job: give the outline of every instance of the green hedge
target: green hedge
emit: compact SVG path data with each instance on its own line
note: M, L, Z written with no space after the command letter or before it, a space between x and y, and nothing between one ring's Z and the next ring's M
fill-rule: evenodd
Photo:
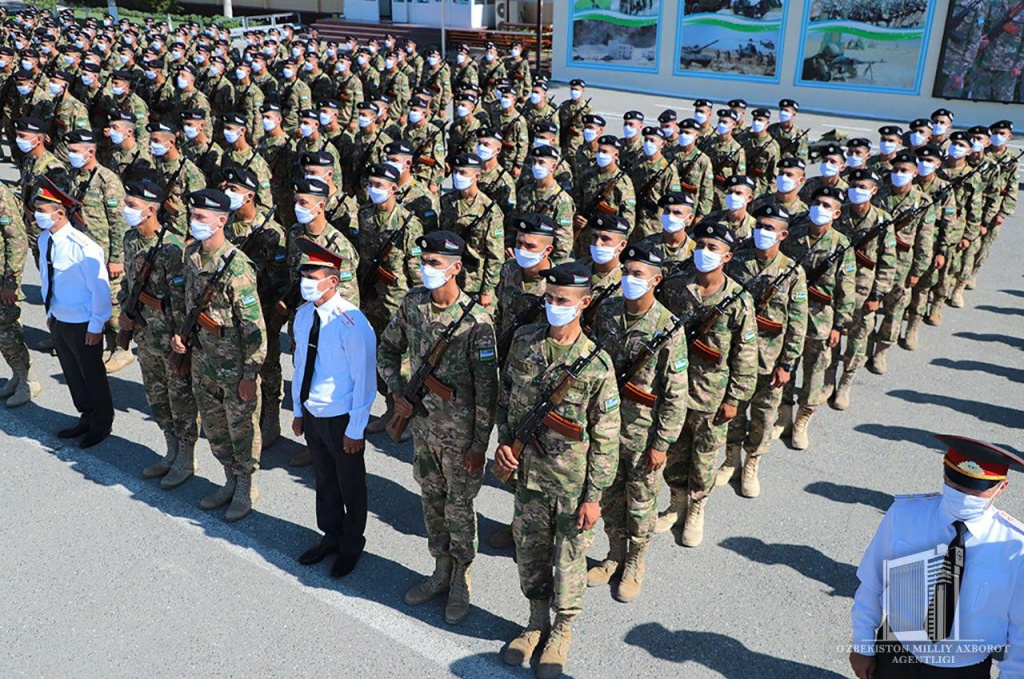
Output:
M196 22L200 24L205 24L215 20L225 19L221 15L179 14L180 6L176 0L122 0L118 5L119 16L140 24L147 18L151 17L158 21L165 21L170 13L174 26L188 22ZM74 6L74 13L76 18L83 19L89 16L100 18L106 14L107 6L105 2L96 2L91 6ZM218 25L228 28L242 26L239 19L221 21ZM36 0L35 4L39 4L40 0Z

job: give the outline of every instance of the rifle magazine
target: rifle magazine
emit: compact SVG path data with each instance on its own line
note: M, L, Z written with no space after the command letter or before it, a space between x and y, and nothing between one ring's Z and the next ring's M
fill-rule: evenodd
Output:
M583 440L583 427L563 417L552 412L547 414L542 423L551 430L571 440L578 442Z
M856 261L861 267L873 270L877 263L859 249L855 249L854 252Z
M773 321L762 315L756 315L755 319L759 331L774 336L780 335L784 327L780 322Z
M627 382L622 390L622 396L627 399L639 405L651 408L655 406L657 400L657 396L638 387L632 382Z
M702 340L694 340L688 347L691 353L706 361L716 365L720 363L722 359L722 353L707 344Z
M814 286L808 286L808 296L814 301L823 306L828 306L832 304L833 300L832 295L826 293Z
M432 393L446 402L450 402L454 401L456 394L455 390L447 385L431 374L424 380L424 386Z

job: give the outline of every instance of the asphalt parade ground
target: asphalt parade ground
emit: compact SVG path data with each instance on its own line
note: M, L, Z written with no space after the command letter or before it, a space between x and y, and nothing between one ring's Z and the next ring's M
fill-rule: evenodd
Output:
M498 654L528 617L512 554L488 548L485 537L512 517L512 496L490 475L477 500L482 551L472 570L472 613L462 625L450 626L443 621L443 597L413 609L402 602L402 593L430 570L418 490L411 469L412 443L395 445L384 435L370 438L367 454L370 513L365 552L354 573L340 581L328 578L330 559L314 567L300 566L295 557L316 540L312 467L290 469L286 462L301 446L290 433L290 397L282 414L282 438L265 452L256 480L262 496L251 515L235 525L198 508L198 501L224 479L204 439L198 445L199 475L170 493L141 478L141 470L163 452L163 438L148 413L137 363L109 378L117 411L112 436L87 452L66 446L53 433L77 419L56 358L32 350L34 373L45 391L33 403L17 410L0 409L0 622L6 651L0 655L2 677L530 677L530 670L505 667ZM923 327L917 352L893 348L885 377L859 371L848 411L820 410L811 424L811 449L797 453L779 441L762 463L762 496L744 500L735 487L718 488L710 497L704 545L683 549L671 534L658 536L651 549L643 596L632 604L617 603L606 588L588 589L584 613L575 628L566 677L817 678L848 677L849 612L860 558L893 494L931 492L940 488L942 447L932 433L961 433L1021 451L1024 391L1024 218L1008 219L965 309L948 309L941 327ZM651 117L670 104L688 115L691 101L591 89L596 112L642 109ZM38 271L32 262L25 267L25 333L31 348L45 335ZM833 127L877 141L878 122L800 115L814 139ZM1024 518L1024 475L1015 474L998 507ZM608 544L599 528L591 558L604 557ZM0 179L16 179L16 169L5 164ZM609 116L609 132L617 133L621 118ZM285 355L286 394L293 373Z

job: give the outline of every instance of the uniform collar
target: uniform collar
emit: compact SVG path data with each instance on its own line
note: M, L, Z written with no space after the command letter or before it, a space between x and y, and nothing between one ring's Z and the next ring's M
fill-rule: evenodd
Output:
M988 532L996 516L997 512L993 502L981 516L964 522L970 534L974 537L980 539L984 537ZM951 524L958 519L948 512L940 499L938 511L945 523Z

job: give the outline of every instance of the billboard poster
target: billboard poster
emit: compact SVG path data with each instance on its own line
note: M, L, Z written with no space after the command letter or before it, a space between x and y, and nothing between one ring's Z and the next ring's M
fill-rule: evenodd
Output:
M949 6L933 93L935 97L1011 103L1024 103L1024 88L1021 84L1021 73L1024 62L1024 3L1013 0L951 0Z
M571 66L647 72L657 73L658 69L659 27L663 0L572 0L568 61Z
M686 0L679 18L674 73L679 75L773 82L779 82L782 49L782 40L787 8L790 0Z
M800 55L796 83L801 85L886 92L919 93L927 39L931 22L934 3L923 0L810 0L803 23Z

